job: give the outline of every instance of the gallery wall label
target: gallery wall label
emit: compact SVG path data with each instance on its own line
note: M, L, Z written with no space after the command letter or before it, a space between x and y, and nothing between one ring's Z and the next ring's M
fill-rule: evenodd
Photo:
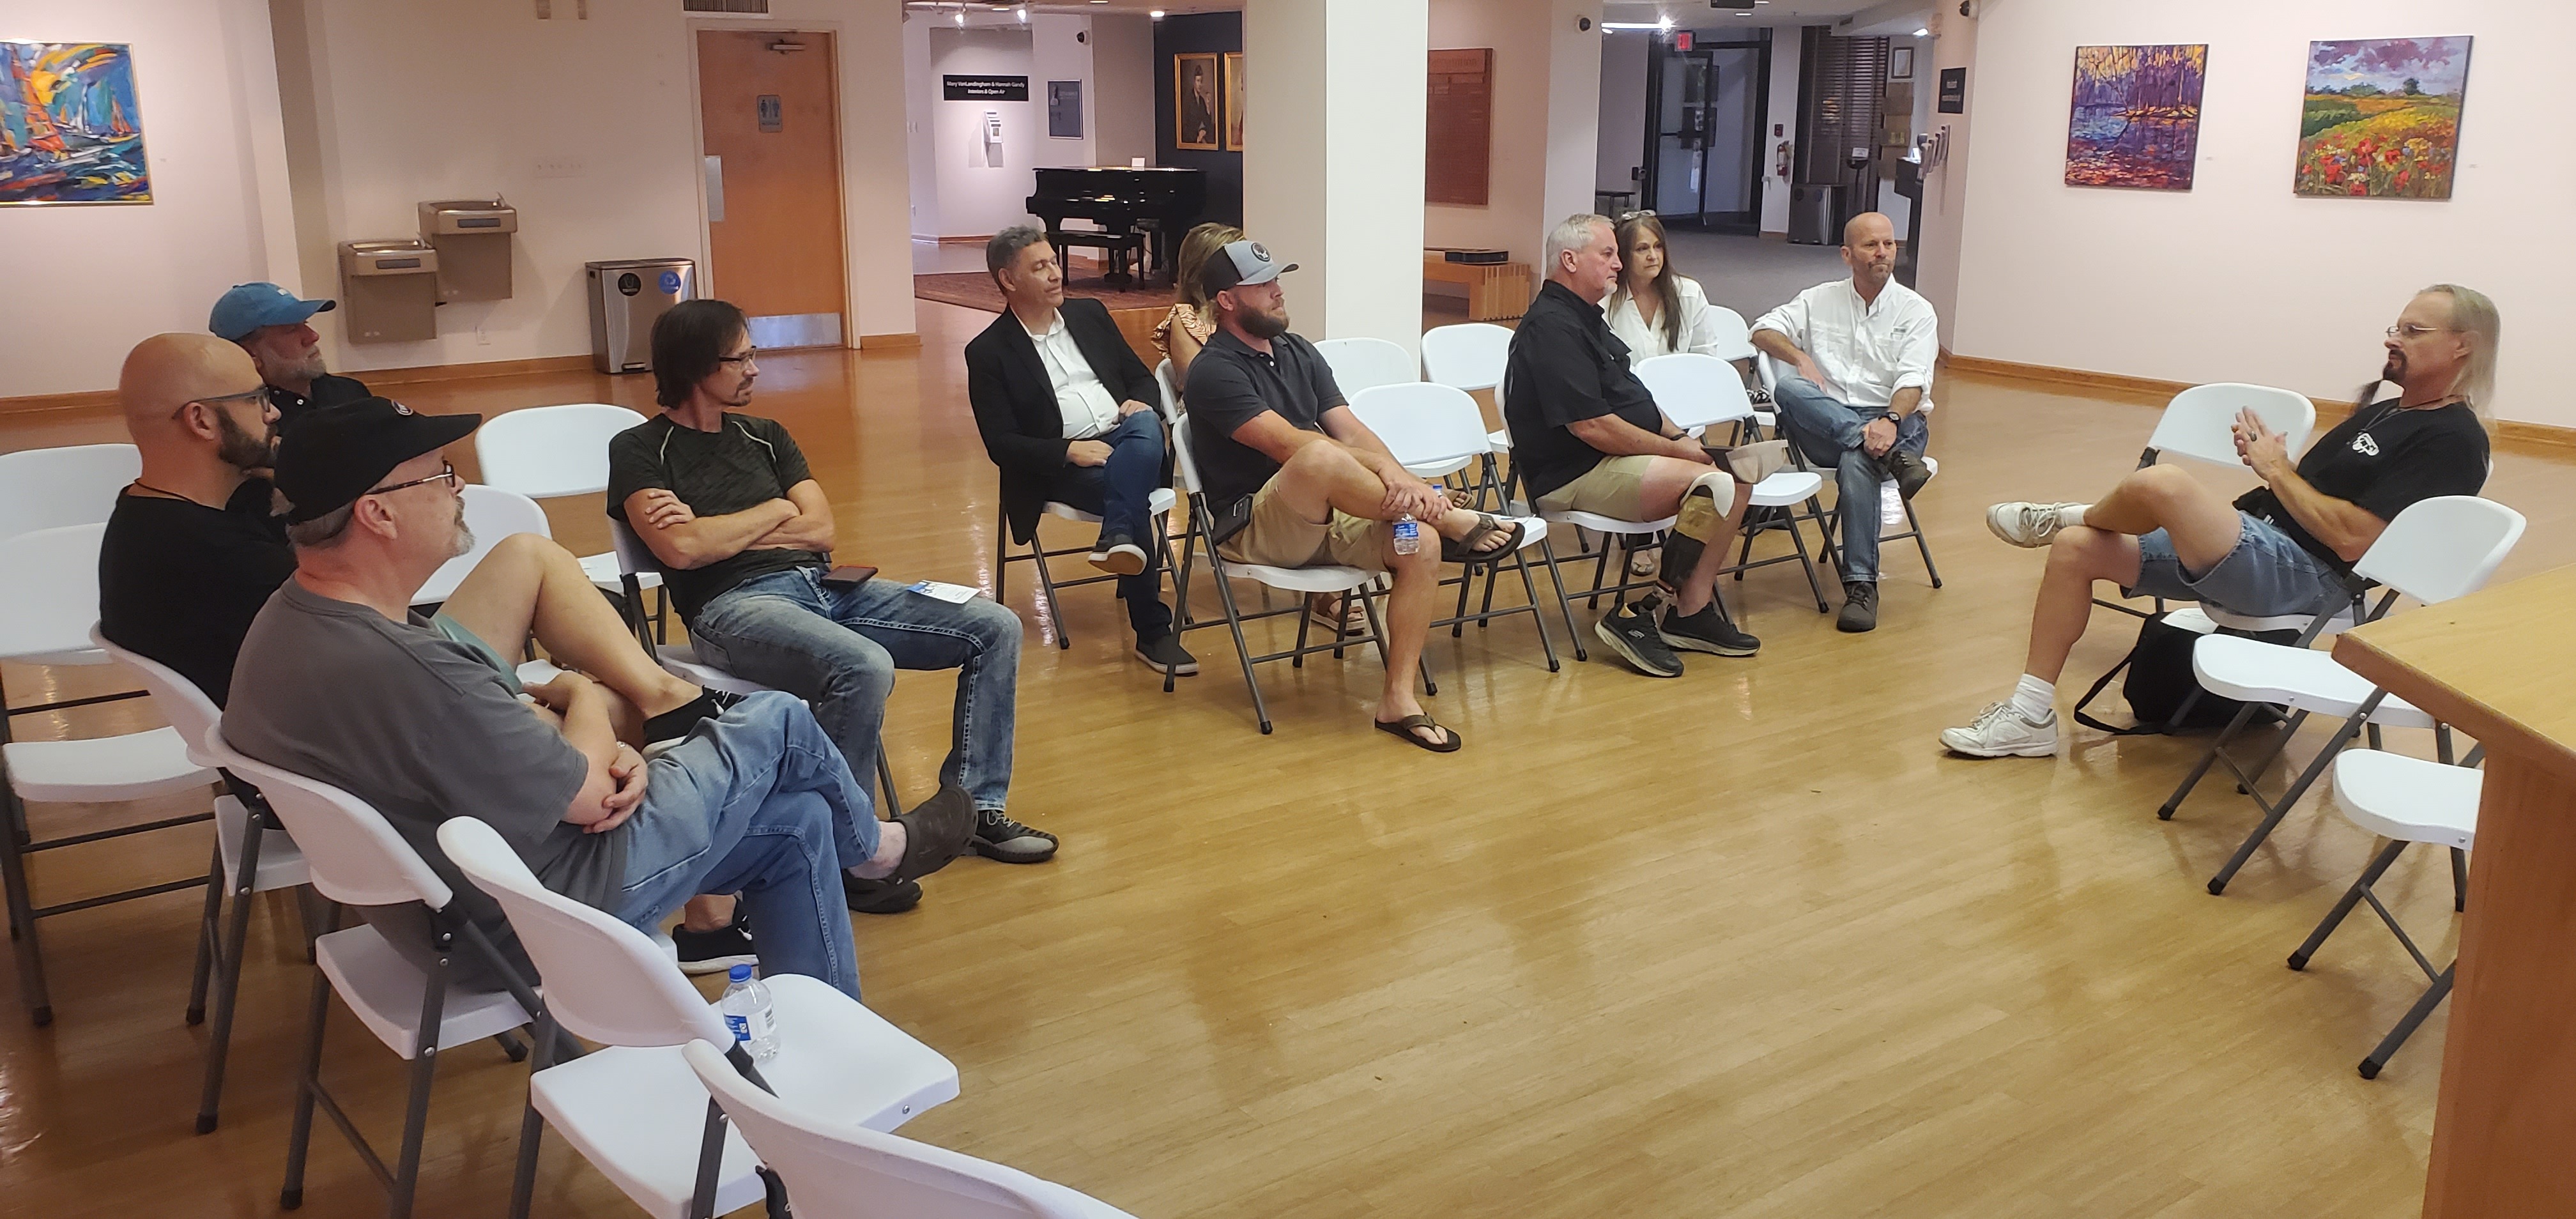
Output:
M943 75L943 99L954 101L1030 101L1029 77L1022 76L955 75Z
M1938 83L1937 106L1938 113L1964 113L1965 67L1940 69Z

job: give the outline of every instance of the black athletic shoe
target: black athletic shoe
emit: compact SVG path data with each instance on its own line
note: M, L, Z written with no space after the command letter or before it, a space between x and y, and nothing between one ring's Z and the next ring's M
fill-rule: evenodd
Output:
M1658 632L1670 648L1703 652L1730 657L1748 657L1756 654L1760 646L1759 639L1739 629L1718 612L1713 602L1695 614L1684 616L1675 608L1668 608L1657 625Z
M1847 580L1845 584L1846 602L1837 619L1837 630L1848 633L1862 633L1874 630L1876 623L1877 589L1874 581L1859 581Z
M1933 472L1922 455L1892 447L1880 460L1881 465L1896 483L1901 496L1908 501L1932 478Z
M905 912L917 906L922 897L923 890L917 880L860 879L843 872L846 904L852 912L866 914L893 914Z
M1181 647L1176 633L1168 632L1151 640L1139 640L1133 654L1142 663L1160 672L1168 667L1176 676L1193 676L1199 672L1198 663L1192 655Z
M741 701L744 696L705 688L699 697L679 707L649 718L644 724L643 739L649 743L687 737L700 721L718 716Z
M1642 673L1661 678L1678 677L1683 671L1682 662L1658 631L1649 608L1628 605L1619 607L1598 619L1595 630L1598 637Z
M1028 864L1044 862L1054 856L1059 842L1054 835L1028 827L1013 820L1003 810L979 810L975 830L968 843L970 849L988 858L1007 863Z
M685 974L696 975L725 972L735 965L758 965L757 952L748 927L747 913L738 906L735 918L728 926L711 931L700 932L681 927L674 928L671 934L676 948L679 967Z

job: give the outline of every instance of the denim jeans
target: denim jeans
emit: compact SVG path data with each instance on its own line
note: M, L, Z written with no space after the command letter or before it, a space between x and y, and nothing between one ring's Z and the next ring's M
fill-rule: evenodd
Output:
M964 788L979 810L1006 808L1011 768L1022 623L1014 612L980 595L959 606L908 590L906 583L880 576L854 588L824 586L820 567L777 572L745 582L711 600L688 626L702 659L746 679L793 694L812 703L814 716L856 775L874 776L886 701L897 670L960 669L953 710L952 747L941 769L941 781Z
M1163 471L1166 443L1163 427L1153 411L1141 411L1127 417L1118 427L1096 438L1113 450L1105 465L1098 467L1066 466L1049 481L1048 498L1101 517L1101 537L1124 535L1146 550L1146 568L1135 576L1121 577L1116 584L1118 596L1126 602L1131 625L1141 642L1159 638L1170 630L1171 612L1160 600L1161 535L1166 523L1150 512L1150 493L1165 486Z
M715 719L702 721L688 739L650 762L644 801L626 825L627 855L615 916L648 933L692 896L739 892L759 935L763 971L814 976L857 998L859 992L853 935L839 873L875 852L880 833L869 794L803 704L787 694L766 692L750 696Z
M1863 448L1865 426L1882 412L1846 405L1803 376L1792 374L1779 377L1772 391L1779 422L1810 464L1833 470L1837 486L1841 577L1847 582L1877 582L1881 501L1880 487L1888 473ZM1928 422L1920 411L1898 420L1896 447L1920 455L1928 445Z

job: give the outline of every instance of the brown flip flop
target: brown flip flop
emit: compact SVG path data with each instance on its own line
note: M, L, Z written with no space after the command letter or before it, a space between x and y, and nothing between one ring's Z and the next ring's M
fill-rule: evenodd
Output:
M1418 748L1435 753L1454 753L1463 746L1463 738L1455 730L1436 723L1430 715L1417 713L1394 721L1373 721L1377 730L1395 735ZM1427 727L1439 729L1448 735L1446 744L1435 744L1415 734L1414 729Z
M892 820L908 829L905 851L892 875L884 879L891 883L914 880L938 871L964 853L978 821L971 797L957 786L943 785L937 793L909 812L896 815Z
M1507 525L1493 515L1480 513L1474 531L1464 539L1442 539L1442 561L1470 565L1498 563L1508 561L1519 549L1526 534L1526 521L1514 517ZM1471 544L1499 533L1505 535L1503 543L1490 549L1478 550Z

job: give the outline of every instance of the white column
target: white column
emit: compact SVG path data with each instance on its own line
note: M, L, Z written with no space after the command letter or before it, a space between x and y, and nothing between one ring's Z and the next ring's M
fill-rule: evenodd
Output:
M1285 280L1294 329L1309 338L1378 336L1417 350L1421 326L1425 121L1427 92L1428 0L1248 0L1244 27L1247 79L1244 188L1246 233L1301 269Z
M1545 14L1549 29L1548 122L1545 184L1541 211L1542 233L1572 215L1593 211L1595 205L1601 110L1602 35L1598 27L1603 15L1601 0L1550 0ZM1543 242L1543 237L1532 240L1533 247Z

